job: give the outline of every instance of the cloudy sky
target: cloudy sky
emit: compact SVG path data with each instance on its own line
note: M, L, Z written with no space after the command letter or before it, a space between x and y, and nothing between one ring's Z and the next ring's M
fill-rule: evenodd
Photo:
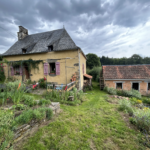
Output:
M29 33L30 34L58 29L63 28L63 24L70 35L77 45L82 48L85 54L90 53L94 53L99 56L120 57L129 57L133 54L139 54L142 56L150 56L150 0L0 0L0 53L5 52L17 39L18 26L21 25L28 29Z

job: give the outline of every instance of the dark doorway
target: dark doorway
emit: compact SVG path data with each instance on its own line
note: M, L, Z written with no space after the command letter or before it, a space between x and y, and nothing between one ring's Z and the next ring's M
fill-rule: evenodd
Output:
M132 89L137 90L139 90L139 83L132 83Z
M26 79L30 79L29 69L26 65L25 67L25 71Z

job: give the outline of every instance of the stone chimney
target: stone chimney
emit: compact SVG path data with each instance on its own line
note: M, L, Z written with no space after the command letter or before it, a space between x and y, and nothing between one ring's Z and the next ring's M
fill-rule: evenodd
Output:
M19 40L24 39L28 34L28 30L23 27L24 26L19 26L18 39Z

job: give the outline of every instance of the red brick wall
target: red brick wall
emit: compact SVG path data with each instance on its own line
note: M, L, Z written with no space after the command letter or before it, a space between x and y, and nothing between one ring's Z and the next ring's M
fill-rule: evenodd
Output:
M126 90L131 90L132 88L132 81L117 81L113 80L115 81L105 81L105 84L106 86L116 88L116 83L114 82L123 82L123 89ZM139 83L140 87L140 92L143 96L144 95L150 94L150 91L147 91L147 83L143 81L142 81Z

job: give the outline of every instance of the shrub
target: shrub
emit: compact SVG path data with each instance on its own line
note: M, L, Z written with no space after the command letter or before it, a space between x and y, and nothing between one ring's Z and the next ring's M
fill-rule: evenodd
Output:
M119 101L119 110L124 111L126 111L130 114L128 115L133 115L133 109L130 101L126 99L123 99Z
M0 83L3 83L5 80L5 76L3 66L4 68L3 64L0 64Z
M21 110L25 110L27 107L23 104L16 104L18 105L14 105L13 104L12 109Z
M39 108L32 110L33 109L26 110L28 111L25 111L19 116L15 118L14 126L15 125L20 125L28 123L32 120L34 119L35 120L40 121L45 118L50 119L51 119L52 115L53 115L53 111L49 108Z
M94 68L90 70L88 68L87 70L87 74L91 75L93 78L93 80L99 82L100 73L101 67L94 67Z
M113 88L105 87L104 86L104 91L108 92L109 94L116 95L116 94L121 96L130 97L134 97L140 99L141 99L141 95L139 91L135 90L128 90L130 91L124 90L117 90Z
M150 98L146 97L143 97L142 99L143 103L148 104L150 105Z
M50 100L42 99L39 101L39 105L44 105L51 104L51 101Z
M3 150L7 147L9 143L13 141L13 132L11 131L12 123L14 119L14 115L12 111L8 110L0 110L0 142L1 146L0 144L0 149Z
M34 101L34 97L32 96L27 95L23 95L22 100L24 103L25 104L31 107L37 104L37 103L38 102Z
M148 133L150 130L150 109L143 110L141 109L135 109L133 112L134 116L133 114L134 121L136 125L139 129L143 131L144 130L146 130Z
M40 79L39 80L39 87L42 88L46 88L46 83L44 78Z

